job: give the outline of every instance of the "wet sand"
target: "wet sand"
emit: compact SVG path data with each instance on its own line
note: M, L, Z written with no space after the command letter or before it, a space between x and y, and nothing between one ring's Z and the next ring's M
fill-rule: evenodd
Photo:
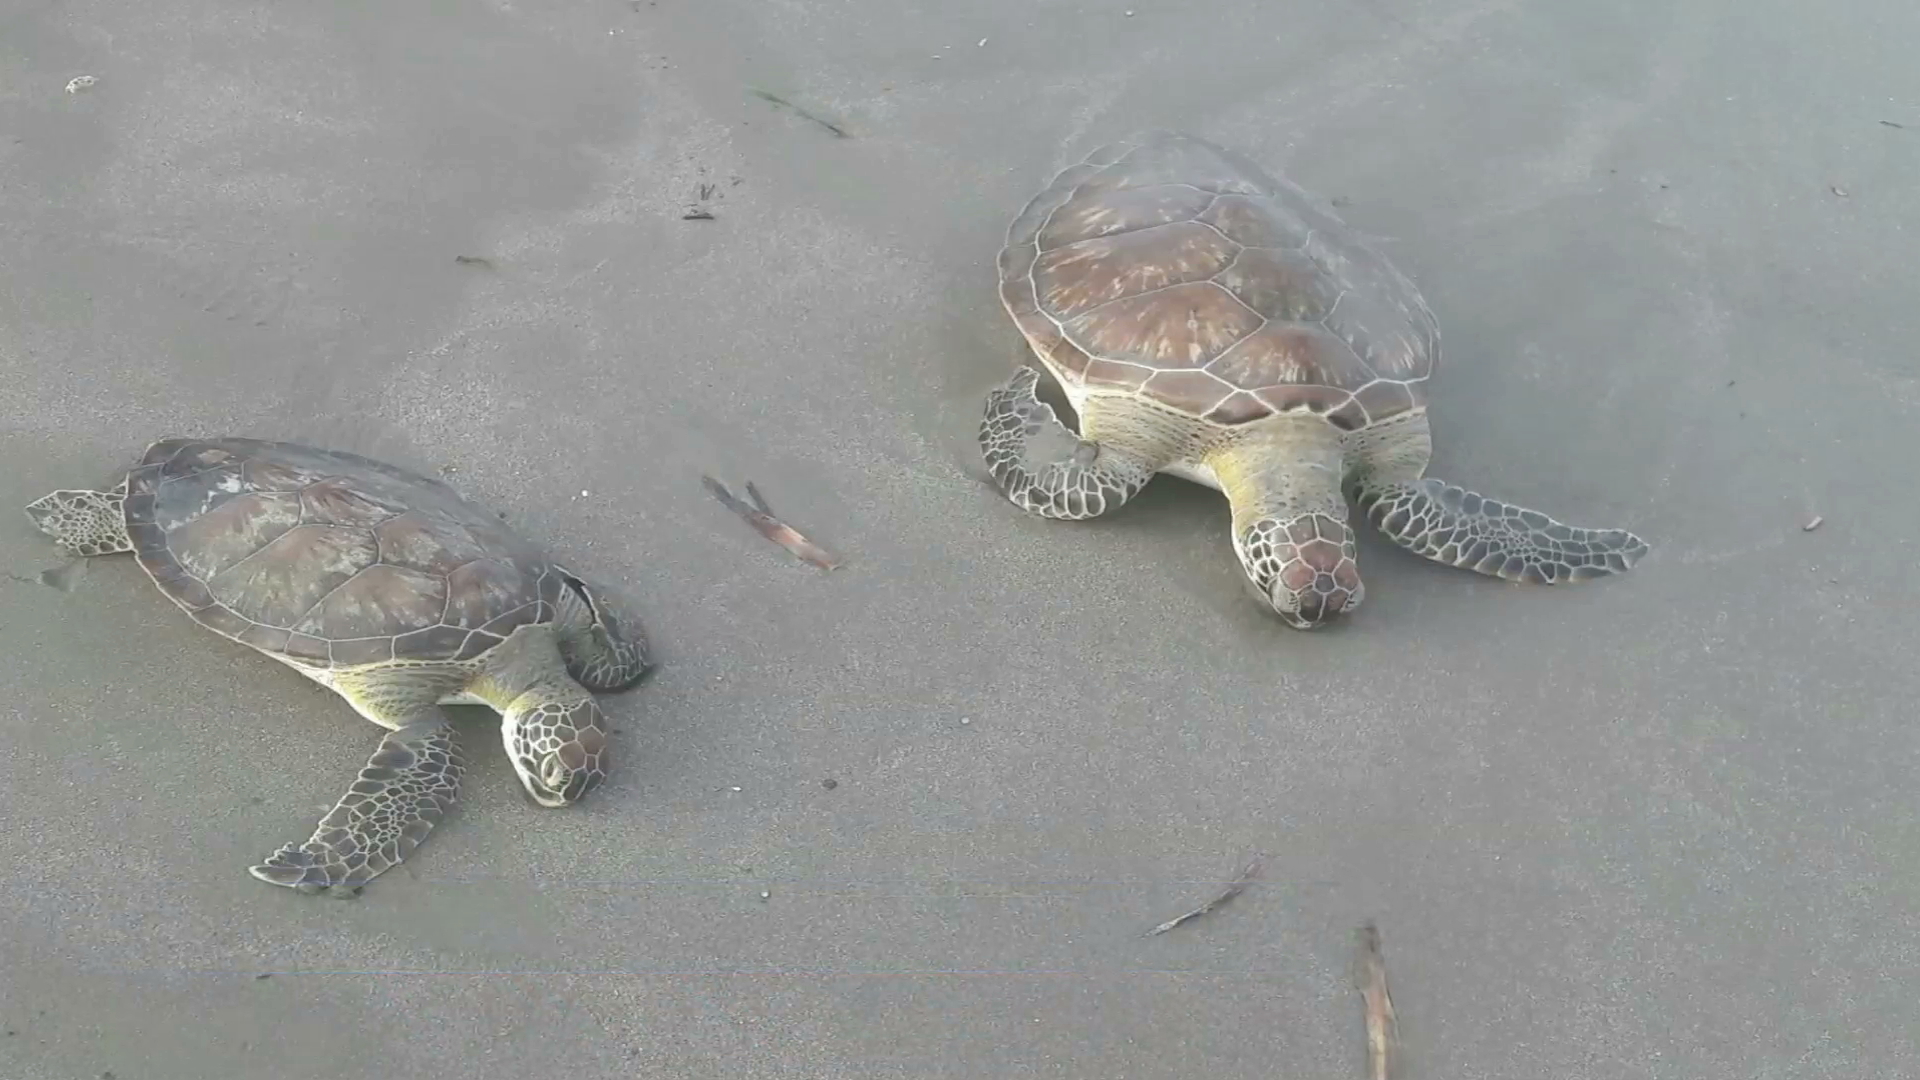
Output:
M185 433L299 438L434 470L640 604L663 665L649 685L606 703L621 734L613 779L575 811L528 805L483 710L460 711L472 765L459 807L409 862L342 903L263 886L245 867L312 829L379 737L322 688L192 626L125 559L103 560L64 594L30 580L59 557L21 518L0 533L7 663L0 678L0 1073L18 1079L428 1076L1357 1078L1366 1063L1351 932L1372 918L1384 934L1409 1077L1735 1079L1914 1075L1920 974L1914 570L1920 203L1920 10L1883 1L1820 15L1784 0L1588 5L1461 0L1126 4L491 3L430 17L367 5L156 4L18 4L0 18L0 502L100 482L157 437ZM1444 327L1434 473L1583 524L1633 527L1654 549L1631 575L1570 589L1523 589L1422 562L1363 532L1366 608L1338 630L1295 633L1246 599L1218 495L1170 477L1099 525L1030 520L985 488L972 436L981 396L1023 348L996 299L993 261L1008 220L1054 172L1109 139L1152 126L1197 131L1331 197L1421 285ZM823 573L767 542L702 488L701 474L761 489L778 514L847 562ZM1257 850L1266 869L1241 897L1164 935L1144 932L1215 894Z

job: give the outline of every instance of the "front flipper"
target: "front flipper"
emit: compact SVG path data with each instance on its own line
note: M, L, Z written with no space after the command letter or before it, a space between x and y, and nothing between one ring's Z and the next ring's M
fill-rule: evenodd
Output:
M388 733L346 794L321 821L310 839L300 846L288 844L249 871L260 880L310 894L326 891L356 893L358 887L406 859L453 803L464 766L454 740L453 729L440 717Z
M1011 378L988 394L978 436L991 475L1009 500L1030 513L1053 519L1086 520L1117 509L1142 490L1155 474L1154 466L1100 443L1079 438L1062 424L1051 406L1036 397L1038 372L1023 365Z
M1554 584L1581 581L1627 571L1650 550L1647 543L1626 530L1581 528L1563 524L1539 512L1506 504L1430 477L1407 483L1363 483L1355 499L1370 521L1397 544L1434 561L1515 582Z
M618 693L634 686L654 669L647 638L638 618L626 611L618 611L608 591L591 585L572 572L559 568L567 586L562 596L559 624L559 642L569 675L595 693Z

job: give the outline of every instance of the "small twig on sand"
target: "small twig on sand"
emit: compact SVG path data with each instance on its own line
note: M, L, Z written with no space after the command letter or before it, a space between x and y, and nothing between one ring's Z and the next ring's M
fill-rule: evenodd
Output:
M843 565L841 561L774 516L754 484L748 483L745 488L751 503L741 501L716 479L702 475L703 484L716 498L755 528L761 535L781 545L797 557L822 569L831 570Z
M851 134L838 125L823 118L781 97L761 89L753 89L752 93L776 106L789 110L798 116L823 128L839 138L850 138Z
M490 259L480 256L458 254L453 257L456 264L465 265L475 265L484 267L488 269L495 269Z
M1237 897L1249 887L1258 875L1262 867L1263 857L1255 856L1232 884L1205 904L1160 924L1147 932L1144 936L1155 936L1168 932L1189 921L1205 916Z
M1380 935L1376 925L1369 920L1359 931L1360 949L1358 979L1364 1006L1371 1080L1389 1080L1391 1071L1391 1053L1395 1038L1395 1015L1388 988L1386 969L1380 946Z
M708 204L715 191L715 185L708 182L701 182L696 189L696 205L686 210L680 219L693 221L698 220L710 221L716 219L714 214L708 209Z

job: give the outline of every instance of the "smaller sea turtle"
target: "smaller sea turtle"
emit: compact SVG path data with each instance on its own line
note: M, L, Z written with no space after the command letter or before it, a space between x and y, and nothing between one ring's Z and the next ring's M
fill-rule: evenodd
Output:
M1416 287L1345 223L1290 182L1274 178L1244 157L1189 135L1157 133L1104 146L1059 175L1012 221L998 263L1003 305L1080 416L1077 436L1037 397L1038 373L1026 365L988 394L978 436L990 472L1010 502L1044 518L1082 520L1113 512L1162 471L1212 487L1231 501L1233 545L1252 590L1292 626L1310 630L1360 606L1364 593L1348 518L1348 496L1394 542L1432 560L1517 582L1564 583L1624 572L1649 550L1641 538L1621 529L1575 527L1424 475L1432 453L1426 387L1440 356L1438 324Z
M110 490L57 490L27 505L29 519L71 555L89 557L130 551L158 588L202 626L280 661L343 696L364 717L390 730L351 787L303 845L288 844L250 870L255 878L307 892L354 889L405 859L452 804L464 766L442 704L481 703L500 711L505 751L527 792L543 807L574 804L602 781L609 765L607 725L592 692L619 692L637 683L652 667L639 624L610 610L607 597L441 482L349 453L243 438L156 441Z

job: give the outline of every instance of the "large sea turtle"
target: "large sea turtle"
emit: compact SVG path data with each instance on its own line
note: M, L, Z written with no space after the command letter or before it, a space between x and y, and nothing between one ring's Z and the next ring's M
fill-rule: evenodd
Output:
M203 627L264 653L337 692L365 717L390 730L356 780L304 845L287 845L250 870L260 880L306 891L354 889L408 857L451 804L464 766L442 704L483 703L501 712L505 751L526 790L543 807L571 805L602 781L609 765L607 727L593 694L632 687L652 666L639 624L611 611L606 596L443 483L352 454L245 437L156 441L110 490L57 490L27 505L29 518L71 555L90 557L130 551L158 588Z
M1574 527L1424 475L1431 453L1426 387L1440 356L1438 323L1415 286L1350 227L1292 183L1271 177L1247 158L1190 135L1157 132L1108 145L1058 175L1011 223L998 263L1004 307L1080 416L1077 437L1037 395L1038 372L1026 365L988 394L978 436L989 470L1010 502L1043 517L1078 521L1114 511L1162 471L1212 487L1231 500L1233 544L1252 590L1291 626L1309 630L1358 607L1364 596L1346 497L1394 542L1432 560L1517 582L1562 583L1627 571L1649 547L1624 529Z

